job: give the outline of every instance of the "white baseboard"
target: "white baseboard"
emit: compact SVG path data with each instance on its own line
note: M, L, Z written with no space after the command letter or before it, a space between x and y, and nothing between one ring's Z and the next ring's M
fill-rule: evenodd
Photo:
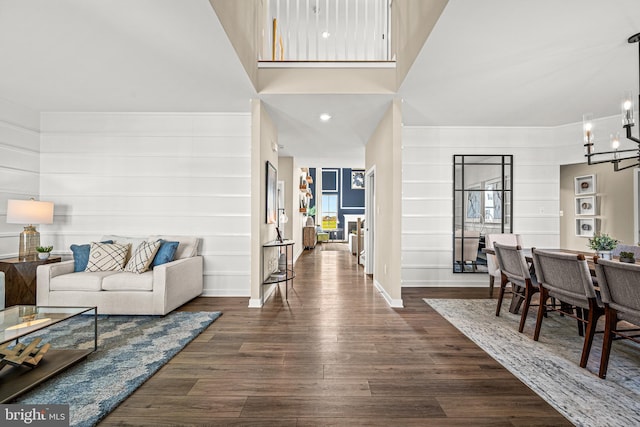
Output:
M268 300L271 295L276 291L278 284L272 284L272 285L263 289L264 294L262 299L258 298L251 298L249 302L249 308L261 308L264 304L264 302Z
M390 307L395 308L404 308L403 301L402 299L392 299L390 296L378 281L374 279L373 283L376 288L381 294Z
M261 308L263 305L263 303L261 299L259 298L251 298L249 301L248 309L249 308Z

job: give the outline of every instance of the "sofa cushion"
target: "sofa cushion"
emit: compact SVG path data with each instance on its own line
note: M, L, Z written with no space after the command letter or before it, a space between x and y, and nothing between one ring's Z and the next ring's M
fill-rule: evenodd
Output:
M176 241L170 241L158 240L162 243L156 254L152 262L151 268L170 262L174 260L176 251L180 243Z
M74 272L82 272L86 269L88 262L90 251L90 244L84 244L80 245L72 244L70 248L73 254L74 264ZM111 240L103 241L100 243L113 243L112 239Z
M101 291L102 287L102 280L106 277L114 275L118 275L121 273L114 271L104 271L100 272L80 272L60 275L52 278L49 286L51 291Z
M127 253L129 252L130 244L123 245L117 243L107 244L92 242L90 251L88 264L85 271L93 272L100 271L122 271L124 267Z
M107 291L153 291L153 272L148 271L141 274L127 272L123 272L113 275L104 278L102 282L102 290Z
M104 236L103 235L101 240L111 240L115 243L122 244L129 244L131 245L126 257L125 264L129 260L132 255L132 252L143 242L148 240L145 238L139 237L135 237L116 235L108 235Z
M160 240L153 242L143 242L136 248L124 269L125 272L130 272L138 274L142 273L148 270L161 244Z
M148 239L149 241L161 239L167 241L175 241L180 242L175 254L175 259L181 259L193 257L197 255L199 239L198 237L188 236L168 236L163 235L159 236L153 236Z

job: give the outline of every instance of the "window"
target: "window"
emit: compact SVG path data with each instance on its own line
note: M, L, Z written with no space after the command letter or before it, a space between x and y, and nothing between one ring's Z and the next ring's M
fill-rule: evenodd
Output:
M322 230L333 230L337 229L338 207L338 194L323 194L321 208L322 206Z

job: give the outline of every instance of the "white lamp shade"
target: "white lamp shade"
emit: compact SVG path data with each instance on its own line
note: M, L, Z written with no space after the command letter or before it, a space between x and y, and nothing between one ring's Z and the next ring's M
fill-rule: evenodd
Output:
M13 200L9 199L7 206L7 223L16 224L52 224L53 222L54 204L51 202L47 202L31 200Z

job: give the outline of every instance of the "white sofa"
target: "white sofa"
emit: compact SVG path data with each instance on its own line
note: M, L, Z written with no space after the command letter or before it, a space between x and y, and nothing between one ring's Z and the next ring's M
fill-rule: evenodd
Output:
M160 239L179 242L174 261L156 266L152 270L139 274L124 271L74 272L74 260L42 265L37 268L37 290L36 295L37 305L46 306L97 306L98 314L159 315L165 315L203 292L203 258L197 255L199 239L195 237L183 236L153 236L146 238L134 238L123 236L104 236L100 241L111 240L117 243L131 243L134 251L139 242L146 240L155 240Z

